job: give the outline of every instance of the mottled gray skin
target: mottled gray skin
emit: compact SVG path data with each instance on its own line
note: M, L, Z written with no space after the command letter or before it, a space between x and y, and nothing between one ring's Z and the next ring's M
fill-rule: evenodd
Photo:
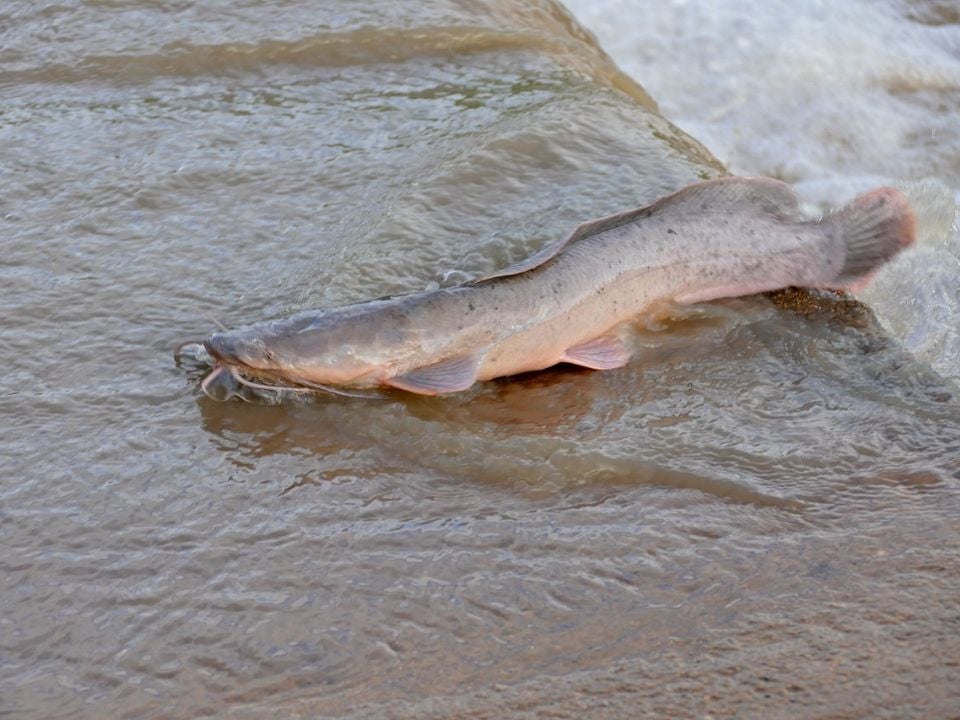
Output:
M212 336L206 346L222 364L286 380L352 387L404 386L402 377L416 369L466 358L450 387L414 390L430 394L462 389L475 381L545 368L567 359L569 350L600 337L616 339L621 329L643 312L664 301L684 304L796 286L841 288L851 286L912 241L912 212L895 190L881 189L860 198L845 210L817 221L802 220L795 192L782 183L768 179L727 178L688 187L649 206L581 225L568 239L542 251L529 260L474 283L325 310L302 312L283 320L261 323ZM869 257L860 258L862 248L850 247L865 237Z

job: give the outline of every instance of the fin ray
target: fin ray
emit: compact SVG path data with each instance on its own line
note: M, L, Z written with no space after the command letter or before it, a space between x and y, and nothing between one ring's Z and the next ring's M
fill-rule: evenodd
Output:
M552 243L545 246L540 250L527 258L514 263L492 273L474 280L470 284L474 285L498 278L507 277L521 274L540 266L544 264L557 255L572 241L571 236Z
M826 283L826 287L855 290L862 289L881 265L915 242L916 230L916 220L914 212L907 199L894 188L882 187L859 196L845 206L825 217L820 222L828 227L833 227L844 241L846 252L843 265L836 277Z
M605 370L618 368L626 365L630 358L630 353L618 337L610 335L605 335L570 348L564 352L561 361L597 370Z
M423 395L435 395L465 390L475 383L482 354L453 357L434 364L416 368L404 374L389 378L384 383L392 387Z

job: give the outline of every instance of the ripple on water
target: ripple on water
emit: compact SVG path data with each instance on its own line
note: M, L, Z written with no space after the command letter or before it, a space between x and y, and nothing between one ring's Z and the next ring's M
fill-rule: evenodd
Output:
M920 708L904 715L936 717L956 671L958 427L956 389L910 354L919 346L882 330L871 313L831 296L790 294L705 306L637 328L638 357L622 371L597 374L567 367L489 383L450 398L286 398L271 403L216 402L199 394L197 378L171 362L170 351L183 337L203 337L219 321L231 326L313 305L334 304L476 276L526 255L585 219L632 206L722 169L706 150L655 114L644 92L617 71L559 5L506 0L312 6L280 0L225 9L179 3L70 3L44 7L14 1L2 64L0 211L4 229L2 278L5 430L0 489L0 693L6 710L24 718L126 716L272 716L438 717L523 714L692 716L782 713L788 697L826 714L878 715L889 708ZM753 154L780 148L757 112L729 138ZM684 62L669 84L711 113L710 93L688 91L697 63ZM814 203L840 198L787 163ZM939 111L909 92L897 101L939 123ZM674 32L669 44L685 54L731 46L729 36L685 50ZM949 286L935 281L921 307L938 303ZM939 53L933 44L907 61Z

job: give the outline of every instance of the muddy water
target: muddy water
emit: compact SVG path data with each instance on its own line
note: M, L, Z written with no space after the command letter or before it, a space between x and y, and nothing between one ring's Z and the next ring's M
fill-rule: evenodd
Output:
M662 118L643 89L619 71L567 13L552 3L479 2L206 4L86 1L47 5L9 1L0 12L0 216L4 435L0 497L0 710L12 717L442 717L710 715L944 716L956 711L960 683L960 409L948 354L931 354L863 307L817 297L752 298L710 305L637 331L645 352L621 372L558 370L494 382L450 398L319 399L216 403L198 394L196 373L174 366L169 351L180 339L293 310L454 282L518 260L581 220L643 202L679 185L723 172L707 150ZM958 325L954 295L880 295L876 308L908 299L945 338ZM924 241L949 250L951 202L919 190L932 209ZM900 272L920 288L943 262L938 254ZM944 150L930 166L953 193L959 172ZM886 173L905 183L920 179L912 163L892 163ZM896 19L909 45L917 22L907 7ZM860 174L836 172L829 181L852 193ZM923 88L949 104L957 85ZM738 172L776 172L730 161ZM938 33L957 39L949 17Z

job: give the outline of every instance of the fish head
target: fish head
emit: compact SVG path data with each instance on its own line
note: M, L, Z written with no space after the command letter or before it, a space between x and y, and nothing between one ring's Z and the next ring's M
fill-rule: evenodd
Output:
M259 376L295 383L319 383L349 386L377 373L383 362L351 318L340 317L338 313L327 313L323 311L309 311L282 320L262 322L228 331L213 333L204 344L207 350L218 363Z

